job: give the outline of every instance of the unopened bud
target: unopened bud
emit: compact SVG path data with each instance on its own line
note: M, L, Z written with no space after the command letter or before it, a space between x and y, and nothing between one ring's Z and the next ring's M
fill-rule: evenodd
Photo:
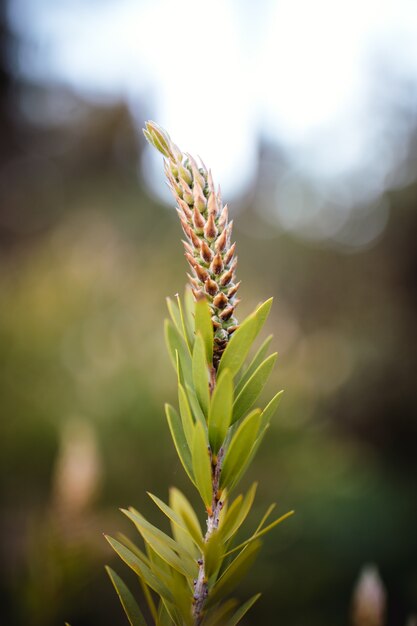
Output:
M228 299L226 295L222 292L221 292L217 294L213 300L213 304L218 308L223 309L228 303Z
M236 245L236 243L233 243L232 245L226 253L225 252L224 259L224 263L227 267L228 266L233 257L235 251Z
M190 244L186 241L182 240L182 242L187 253L191 255L192 256L194 251L193 250Z
M195 206L194 208L193 215L193 222L195 229L198 234L202 234L204 230L206 223L202 215Z
M239 287L240 287L241 281L239 281L239 282L232 286L230 288L227 293L228 298L229 298L233 297L236 293Z
M233 274L233 270L229 269L231 270L229 270L223 274L220 280L220 284L223 286L225 286L229 284L232 279Z
M217 216L218 210L218 204L216 196L214 192L211 192L208 197L207 206L209 214L214 214L212 215Z
M223 320L228 320L232 315L234 311L234 306L229 306L229 307L223 310L219 315L219 317Z
M192 180L192 175L188 168L181 162L178 165L179 176L189 185L191 185L193 178Z
M363 569L360 576L354 591L353 600L352 620L354 626L383 626L385 622L385 613L386 597L385 590L377 569L371 566Z
M202 240L201 245L201 256L206 263L210 263L213 257L213 253L209 246L208 245L205 240Z
M218 233L218 231L214 221L214 218L212 213L210 213L207 220L204 230L204 234L207 240L209 241L213 241L216 237Z
M183 193L183 198L187 203L188 205L192 206L193 204L194 199L193 194L191 189L185 180L186 179L180 178L180 182Z
M198 249L200 246L200 240L192 228L189 228L189 235L188 235L192 242L195 248Z
M209 295L213 296L217 293L219 288L218 287L217 283L213 280L209 278L206 282L205 285L206 290Z
M179 198L177 200L179 206L182 210L184 214L188 220L191 220L192 214L188 204L183 200Z
M194 184L193 190L193 194L194 204L200 212L204 212L206 208L206 200L204 196L203 191L198 181Z
M218 252L214 257L210 266L210 269L214 274L218 275L222 272L223 268L223 263L221 255Z
M223 229L226 225L228 221L228 205L226 204L223 208L220 215L219 220L219 226Z
M224 249L226 245L227 239L227 233L226 229L224 229L220 236L217 239L215 244L215 248L217 252L222 252Z
M197 263L194 266L194 270L201 282L205 283L205 282L209 277L209 276L208 272Z

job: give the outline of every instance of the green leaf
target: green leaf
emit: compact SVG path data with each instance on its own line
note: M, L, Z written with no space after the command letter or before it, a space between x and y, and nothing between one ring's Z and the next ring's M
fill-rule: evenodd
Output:
M192 380L192 364L190 354L183 338L175 326L170 320L166 319L164 328L165 332L165 339L170 357L175 370L177 370L177 360L176 353L178 353L182 371L185 382Z
M210 309L206 298L202 298L195 303L195 330L196 334L200 332L204 342L207 361L210 366L213 360L213 344L214 340L213 333L213 326Z
M206 424L206 418L202 410L195 391L193 385L186 385L185 387L191 410L194 417L198 420L205 426Z
M122 606L131 626L147 626L146 622L135 599L130 591L123 581L110 567L106 566L106 570L117 593Z
M277 519L266 527L261 530L256 532L249 538L237 546L227 552L225 556L230 555L239 550L245 547L250 545L272 529L279 524L294 514L293 510L286 513Z
M275 395L265 408L262 413L261 420L261 424L264 428L270 421L270 420L276 411L281 401L282 396L285 390L281 390Z
M149 564L144 560L139 559L139 557L119 542L111 537L105 536L105 537L115 551L126 564L141 578L143 578L147 585L162 597L166 598L168 601L172 602L173 598L170 591L152 571Z
M247 317L233 334L221 358L218 370L219 375L225 369L229 369L234 377L238 372L243 364L252 345L256 337L260 331L269 313L272 303L272 298L256 308L255 312Z
M244 548L227 568L215 584L212 589L207 602L207 606L212 606L217 602L229 594L240 582L249 570L253 563L258 553L261 546L261 541L255 541Z
M150 545L157 555L172 567L184 575L192 578L196 575L197 565L194 559L184 547L180 545L168 535L149 522L136 510L132 506L128 510L122 509L122 512L133 522L145 541Z
M211 465L205 431L201 422L197 422L194 429L194 434L192 450L192 461L193 471L197 488L207 508L211 507L212 501L212 490Z
M233 380L229 370L224 370L219 377L212 396L210 404L208 420L208 428L210 444L214 453L217 453L224 440L231 422L233 402Z
M179 382L178 387L178 392L180 413L181 417L184 434L189 448L191 448L194 429L194 422L188 401L186 393L182 385Z
M261 364L265 357L272 339L274 335L269 335L262 344L256 353L249 365L244 371L236 387L235 394L238 395L245 384L258 367Z
M203 544L203 539L201 527L193 508L185 496L179 489L172 487L170 490L170 497L169 501L172 509L180 516L188 530L189 534L193 537L194 542L202 548Z
M228 600L219 606L214 610L210 611L210 614L206 616L203 622L203 626L223 626L226 624L226 620L231 617L232 613L237 605L237 600L232 598Z
M185 322L188 329L189 327L191 337L194 338L195 330L194 310L195 302L191 289L188 284L185 289L184 298L184 314Z
M177 301L180 317L183 335L189 349L191 355L192 353L194 338L194 325L190 323L189 319L184 313L182 305L181 300L178 294L176 294Z
M222 535L226 543L238 530L242 524L244 522L252 507L256 492L257 487L257 483L253 483L253 484L243 499L241 495L234 501L228 511L221 529Z
M172 626L173 622L171 615L168 611L166 607L166 603L164 603L161 599L161 601L158 608L158 617L157 626Z
M205 353L205 348L203 339L200 333L198 333L195 338L192 362L192 373L195 390L202 410L205 416L208 416L209 401L210 397L209 394L208 371Z
M262 362L246 383L242 389L234 402L232 423L238 421L253 405L256 400L259 396L271 373L277 357L277 353L274 353Z
M180 314L178 306L171 298L167 297L166 299L167 305L168 310L171 318L177 330L182 334L182 326Z
M189 530L183 518L169 506L156 496L148 492L149 496L173 524L174 528L178 528L184 531L188 539L188 542L183 541L185 549L192 554L193 554L195 548L201 548L203 543L201 536L195 539L193 534ZM177 543L183 544L176 539Z
M240 607L233 616L227 623L226 626L236 626L255 603L262 594L258 593L251 598Z
M260 422L261 411L257 408L247 416L239 426L231 441L230 445L226 452L222 470L220 484L230 490L234 486L246 467L246 461L254 444L258 433Z
M209 578L214 574L218 572L222 562L224 553L225 552L224 543L221 535L218 531L214 531L204 546L204 563L206 576Z
M195 484L192 467L192 462L191 455L184 432L181 420L175 409L170 405L166 403L165 408L168 423L173 441L180 460L185 470L191 481Z

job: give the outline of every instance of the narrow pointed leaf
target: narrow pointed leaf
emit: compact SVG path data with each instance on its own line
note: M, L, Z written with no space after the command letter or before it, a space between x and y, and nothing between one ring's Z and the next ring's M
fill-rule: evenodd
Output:
M235 392L237 396L247 381L256 370L260 364L261 364L265 357L272 339L274 335L269 335L262 344L256 353L249 365L244 371L236 387Z
M261 541L255 541L244 548L232 562L214 585L208 599L207 605L211 606L229 594L240 582L249 570L253 563L258 553L261 546Z
M189 321L184 312L182 305L181 300L178 294L176 295L178 308L181 327L183 336L186 342L191 355L192 353L194 338L194 328Z
M164 514L168 517L175 527L179 528L185 532L189 540L193 543L194 548L200 548L202 544L201 537L199 541L194 539L194 536L190 532L183 518L175 511L169 506L156 496L148 492L148 494L151 498ZM192 551L188 550L190 553Z
M241 606L227 623L226 626L236 626L259 598L262 594L258 593L247 601Z
M131 626L147 626L145 619L135 599L130 591L123 581L110 567L106 566L106 570L114 587Z
M185 496L179 489L172 487L170 490L170 507L180 516L196 544L202 547L203 543L203 539L201 527L193 508Z
M186 383L192 381L192 364L190 354L183 338L177 329L171 321L167 319L165 322L165 338L168 350L174 369L177 370L177 363L176 352L178 352L179 358L184 379L182 382Z
M233 507L234 502L229 510L229 514L226 518L223 526L221 530L225 541L229 540L238 530L245 520L251 509L254 501L257 487L257 483L254 483L243 499L240 495L240 501L239 506Z
M182 333L182 326L180 314L179 309L177 303L172 300L172 299L168 297L166 298L167 306L168 310L173 323L181 335Z
M206 576L209 578L218 571L222 563L224 552L225 552L224 545L220 532L214 531L204 546L204 561Z
M165 407L167 419L173 441L180 460L187 474L192 482L195 483L193 473L191 455L184 432L181 420L175 409L170 405L166 403Z
M199 332L196 336L194 344L192 364L192 373L195 390L202 410L205 416L208 416L209 400L208 370L205 353L205 347L203 339Z
M219 375L223 369L230 369L233 377L237 374L243 364L254 341L261 329L269 313L272 303L272 297L256 309L239 327L233 334L221 358L218 371Z
M286 513L267 526L261 530L255 533L249 538L234 548L228 551L225 556L228 556L241 549L252 544L255 540L256 541L271 530L276 526L294 514L293 510Z
M192 450L192 460L193 472L198 490L207 508L211 506L212 502L212 490L211 467L206 436L204 428L200 422L197 422L194 429L194 434Z
M115 551L126 564L140 577L144 579L148 586L161 596L165 598L169 601L173 601L172 595L168 588L164 585L158 577L156 577L148 565L141 560L132 552L122 544L113 538L106 536L107 540Z
M257 409L250 413L239 426L233 437L228 449L227 449L221 475L221 486L226 486L230 489L236 483L237 477L241 475L242 471L246 466L245 462L250 453L252 447L256 439L258 433L260 422L261 411Z
M274 396L262 412L261 421L262 426L265 427L270 421L277 409L281 401L284 392L285 391L281 390Z
M262 362L246 383L242 389L234 402L232 423L238 421L253 405L256 400L259 396L271 373L277 357L277 353L274 353Z
M227 623L227 619L232 616L233 612L237 605L237 600L232 598L223 603L214 610L205 618L203 622L203 626L223 626Z
M159 556L162 559L175 569L186 576L194 577L197 567L194 559L187 551L168 535L150 523L137 511L132 507L127 510L122 509L122 511L135 525L144 539Z
M231 422L232 417L233 399L233 380L229 370L224 370L219 377L210 402L208 421L208 427L210 444L214 453L217 453L224 440Z
M196 334L200 332L204 342L207 361L211 366L213 359L213 344L214 340L213 333L213 325L212 323L210 309L206 298L202 298L195 303L195 330Z
M189 448L191 448L194 428L194 422L186 393L182 385L179 382L178 387L178 393L180 413L181 417L184 434Z

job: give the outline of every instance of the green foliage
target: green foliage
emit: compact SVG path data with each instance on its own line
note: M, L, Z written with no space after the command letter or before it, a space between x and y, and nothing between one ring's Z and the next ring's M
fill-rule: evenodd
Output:
M274 506L269 508L252 534L238 544L235 538L252 510L257 487L255 482L245 495L239 494L230 502L230 495L250 463L280 402L282 392L277 393L265 406L253 409L271 374L277 354L266 355L272 338L264 341L246 367L244 363L268 316L272 299L260 305L238 328L227 345L216 372L213 367L213 332L209 307L205 299L200 299L195 304L187 293L184 307L180 299L167 301L171 320L166 321L165 334L168 351L177 374L179 414L170 404L165 407L172 439L182 465L203 500L207 515L208 531L203 534L197 515L184 494L174 487L170 489L169 504L152 494L151 499L170 522L172 537L151 524L133 508L123 511L134 524L144 543L145 552L125 537L108 540L119 556L139 577L154 626L217 626L235 626L260 596L254 596L239 607L237 601L226 598L234 590L250 568L261 546L260 538L292 513L285 514L265 526ZM108 571L130 623L141 626L146 623L130 591L112 570ZM202 612L196 617L193 611L194 596L199 597L200 588L206 589Z

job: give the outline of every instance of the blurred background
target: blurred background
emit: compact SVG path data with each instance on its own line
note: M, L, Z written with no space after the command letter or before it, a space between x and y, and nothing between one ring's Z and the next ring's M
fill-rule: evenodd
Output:
M263 0L176 0L17 0L0 3L0 407L0 624L50 626L68 621L74 626L127 623L102 567L108 562L129 581L128 569L114 559L101 533L134 533L117 507L133 505L159 524L162 519L147 500L146 489L164 498L173 483L198 502L178 463L163 415L163 401L175 402L175 377L166 356L162 330L166 296L182 291L186 280L179 223L164 185L161 159L146 148L140 129L148 117L165 126L182 149L201 155L222 187L235 221L243 317L261 300L276 296L268 328L281 357L269 390L285 387L284 401L260 453L242 487L259 479L256 516L275 500L281 513L293 507L297 514L267 537L257 567L239 592L241 598L262 589L263 596L248 623L295 626L337 626L351 623L352 592L363 565L375 563L387 595L387 625L402 626L417 609L417 418L416 414L417 128L417 6L414 0Z

